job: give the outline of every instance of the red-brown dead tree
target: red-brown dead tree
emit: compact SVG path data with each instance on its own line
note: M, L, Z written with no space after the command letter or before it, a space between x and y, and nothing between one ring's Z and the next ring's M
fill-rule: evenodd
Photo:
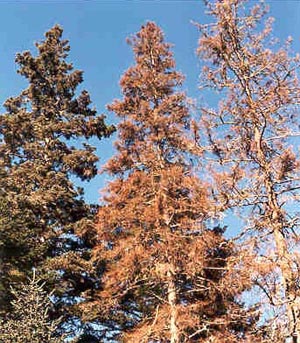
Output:
M203 110L202 122L210 148L208 156L212 162L208 166L214 176L215 184L215 196L220 210L237 209L246 221L244 236L250 238L250 244L255 248L257 256L253 266L253 277L266 296L268 303L275 312L275 316L266 315L265 319L270 321L274 329L270 334L273 341L300 343L300 335L299 256L297 252L299 248L299 217L296 212L295 207L299 199L299 152L297 148L297 136L299 136L299 119L298 112L300 95L298 78L299 56L292 57L290 49L291 38L282 48L272 36L272 18L262 22L268 8L260 3L250 9L246 1L239 0L207 1L208 10L213 19L212 23L198 26L201 32L198 52L203 61L202 87L217 90L220 101L217 110L207 108Z
M89 306L95 318L106 323L110 323L117 333L117 339L123 342L168 342L172 343L187 342L254 342L256 338L250 334L255 326L256 318L252 312L248 313L235 298L248 286L247 274L240 278L235 274L237 269L237 252L232 242L226 242L221 228L208 229L204 224L210 215L211 206L207 197L207 186L193 172L191 162L190 115L185 94L178 90L183 81L183 76L174 70L175 64L169 44L165 43L162 30L150 21L129 41L134 51L135 64L126 71L120 82L123 98L112 103L109 107L121 120L118 127L119 135L116 145L117 152L106 165L105 171L115 178L104 191L103 204L98 214L97 232L99 244L94 251L94 260L103 266L102 288Z

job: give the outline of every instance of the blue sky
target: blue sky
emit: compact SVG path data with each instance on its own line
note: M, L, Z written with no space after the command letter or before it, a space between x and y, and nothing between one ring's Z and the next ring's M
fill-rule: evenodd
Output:
M106 113L105 106L120 95L118 83L121 75L133 62L131 48L124 42L127 36L138 31L141 25L149 20L154 21L161 26L165 33L167 41L174 44L174 51L178 69L186 75L186 81L184 88L190 97L200 99L200 94L197 89L198 77L200 69L195 53L198 36L197 30L190 21L206 22L202 1L177 0L139 1L120 0L76 1L35 1L0 1L0 100L2 104L7 98L18 94L26 85L25 80L15 73L17 68L14 62L14 57L17 52L28 50L35 52L33 43L42 39L44 33L55 24L60 24L64 29L64 37L70 40L71 49L70 60L76 68L84 71L84 80L83 88L90 92L93 102L100 113ZM300 51L300 0L274 0L268 2L271 8L271 15L275 17L275 35L283 40L290 34L295 40L294 50ZM97 202L99 198L99 190L108 178L99 175L91 182L85 186L87 201ZM96 143L101 160L100 166L112 154L112 141L115 137L111 140ZM114 122L114 118L107 112L109 119Z

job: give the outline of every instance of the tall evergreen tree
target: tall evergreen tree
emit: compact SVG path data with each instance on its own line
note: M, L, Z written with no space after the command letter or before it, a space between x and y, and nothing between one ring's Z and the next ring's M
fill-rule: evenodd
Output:
M271 341L300 343L300 328L299 253L299 215L295 205L299 200L299 166L300 156L296 138L299 134L299 74L300 58L291 54L291 38L281 47L272 36L272 17L263 24L264 17L267 12L265 5L257 4L250 9L244 0L207 1L208 11L212 17L212 23L200 25L201 37L199 41L199 53L205 64L201 79L206 87L217 89L221 100L216 110L204 109L202 132L206 130L211 149L210 160L214 162L209 168L214 170L215 181L215 195L218 200L220 208L235 209L245 220L244 233L245 243L255 247L257 255L252 266L254 276L257 284L266 298L261 304L264 309L268 303L271 310L265 316L265 321L269 320Z
M117 100L109 107L121 120L119 127L119 138L116 144L117 153L106 165L105 170L117 178L110 182L105 192L103 205L99 210L97 228L99 245L94 248L94 259L101 264L104 272L102 288L89 307L95 318L105 323L109 323L116 333L116 339L126 342L251 342L255 342L255 337L249 338L255 320L251 313L247 314L235 298L246 286L248 278L234 279L235 247L224 239L220 227L210 230L205 227L205 221L210 215L211 207L207 198L207 185L201 182L193 172L190 159L193 143L189 137L191 120L185 94L178 91L184 77L174 69L175 64L169 44L165 43L162 30L150 21L130 40L135 56L135 65L127 70L120 82L124 96L122 100Z
M77 87L83 82L83 72L73 69L73 65L67 61L70 48L68 41L62 39L62 27L55 26L45 34L45 40L35 45L38 51L36 58L28 51L17 55L16 62L19 67L18 73L27 79L29 86L18 96L10 98L4 104L6 112L0 116L0 132L1 138L0 151L1 163L0 196L5 199L1 206L1 216L0 237L2 285L7 292L3 296L9 298L9 285L12 281L12 274L22 280L35 267L44 272L44 278L56 280L56 294L65 299L80 294L91 281L86 260L88 256L86 241L83 232L93 218L94 208L84 202L82 189L74 185L71 177L76 177L87 181L94 177L97 173L95 149L84 141L92 137L100 138L109 136L113 129L105 124L103 116L99 116L95 109L90 108L91 100L88 92L84 90L78 93ZM1 297L1 307L7 304ZM80 229L83 236L78 236Z

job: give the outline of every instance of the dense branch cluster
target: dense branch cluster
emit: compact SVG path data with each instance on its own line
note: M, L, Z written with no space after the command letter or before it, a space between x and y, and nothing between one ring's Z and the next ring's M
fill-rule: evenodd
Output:
M134 55L134 63L123 75L120 82L122 96L106 107L118 117L116 128L107 124L105 117L92 108L89 92L78 90L84 75L68 62L69 42L62 39L62 28L56 25L46 33L44 41L36 44L37 56L28 51L17 55L18 73L28 81L28 88L5 102L5 112L0 117L0 342L71 342L184 343L200 342L207 343L300 343L299 242L299 217L298 212L300 155L296 147L300 124L297 111L300 98L298 74L300 58L292 54L290 38L282 47L272 36L272 19L265 20L268 8L260 3L254 5L242 0L206 1L210 24L196 24L200 34L197 53L202 64L200 92L217 92L218 104L213 108L201 104L200 119L194 119L190 101L182 90L184 76L176 70L171 44L165 42L163 31L154 22L148 22L128 40ZM82 189L74 185L74 176L89 182L96 174L98 157L89 142L92 137L100 139L108 137L117 129L115 153L102 169L110 178L98 206L85 203ZM225 227L238 221L236 236L229 239ZM222 220L230 215L236 220Z

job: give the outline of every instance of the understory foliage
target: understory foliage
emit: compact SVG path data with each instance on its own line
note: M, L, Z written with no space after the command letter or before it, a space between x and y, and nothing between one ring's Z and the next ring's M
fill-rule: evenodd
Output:
M115 178L104 191L103 204L99 210L96 229L99 244L94 249L93 260L103 266L102 288L88 308L94 317L111 324L116 333L116 338L123 342L213 342L254 342L256 338L250 336L257 320L250 310L247 314L236 298L247 286L247 277L239 279L235 271L237 264L234 243L226 241L221 228L208 229L204 224L210 215L210 205L207 195L208 185L204 183L193 173L191 163L193 142L190 138L191 120L185 94L179 91L184 77L174 69L175 65L169 44L165 43L162 31L157 25L149 21L136 35L129 39L135 58L135 65L126 71L120 82L123 97L107 107L121 119L118 129L119 135L116 145L117 152L103 169Z
M7 343L50 343L58 343L63 342L63 340L55 337L55 332L59 324L59 319L53 321L50 318L49 311L53 305L52 304L47 293L43 288L43 284L34 276L29 282L18 285L19 289L12 289L11 292L13 297L12 304L12 310L4 319L0 319L0 342Z
M214 22L198 26L201 32L198 50L199 55L203 62L202 87L217 90L221 99L217 109L204 108L202 119L202 131L206 131L206 141L209 147L206 151L211 163L206 165L214 180L214 196L218 210L234 209L244 220L243 236L243 244L256 252L256 257L251 267L256 286L256 300L270 313L264 318L270 330L270 341L300 343L299 242L299 216L296 209L299 198L299 151L298 147L300 86L298 76L298 72L300 60L299 55L293 56L291 49L292 38L288 38L284 46L280 46L272 35L272 17L263 22L268 8L262 4L256 4L251 8L242 0L207 1L208 11ZM261 290L259 297L257 289Z
M83 80L83 72L73 69L73 65L66 60L70 49L68 41L62 39L62 28L55 26L45 34L45 40L36 44L38 52L36 58L29 50L16 55L16 62L19 67L18 71L28 82L28 87L17 96L8 99L4 105L6 112L0 115L0 134L1 138L0 151L0 211L1 215L0 238L1 271L0 310L6 312L11 297L9 284L25 280L33 268L37 268L40 277L48 281L46 287L52 288L55 284L57 304L63 304L62 297L72 304L72 297L79 296L86 287L93 287L88 265L88 241L83 232L92 224L95 208L84 201L82 189L75 186L70 177L77 177L84 181L93 178L97 172L96 163L98 159L92 146L88 145L86 140L92 137L100 138L107 137L114 129L105 124L103 116L99 116L95 109L90 108L91 100L88 92L84 90L80 92L76 90ZM67 307L62 311L67 315Z

